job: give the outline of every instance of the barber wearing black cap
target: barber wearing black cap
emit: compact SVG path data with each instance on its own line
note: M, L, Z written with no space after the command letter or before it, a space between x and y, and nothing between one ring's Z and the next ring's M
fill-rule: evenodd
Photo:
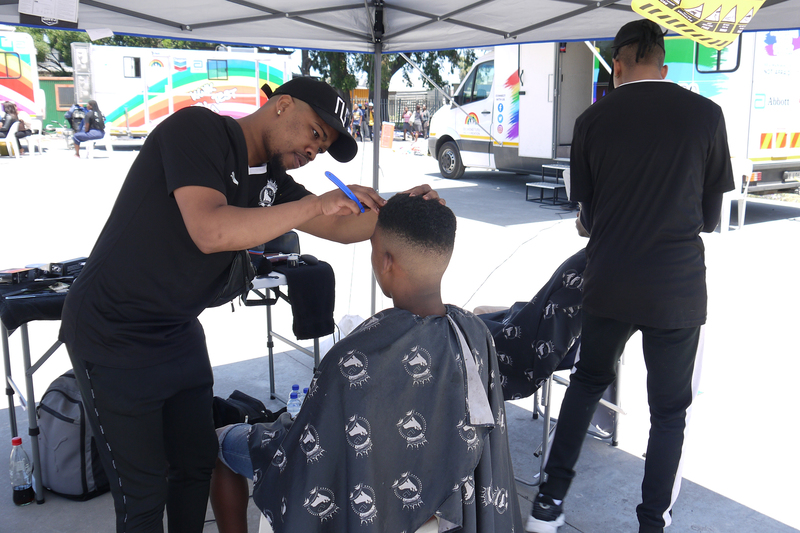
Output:
M554 533L565 521L563 502L575 473L574 468L589 425L602 394L615 379L615 365L632 333L641 330L644 356L648 372L647 385L651 424L642 489L642 502L637 508L640 533L660 532L671 523L671 510L679 491L684 436L699 376L707 302L703 242L698 233L713 231L719 221L722 194L734 188L723 113L717 104L667 81L663 33L657 24L641 19L622 26L614 41L614 90L583 113L576 121L571 152L571 199L581 203L581 223L590 234L585 272L580 352L560 412L556 434L545 467L547 479L540 488L526 526L527 532Z
M235 121L200 107L189 107L170 116L150 134L130 170L108 220L79 278L73 285L64 306L60 339L66 344L112 488L119 532L163 531L163 510L167 505L169 532L202 532L212 472L218 447L212 416L212 374L199 313L218 302L240 251L269 241L294 228L347 244L371 238L383 199L371 188L352 185L352 190L367 210L364 214L339 188L316 197L286 174L286 169L299 168L327 151L337 161L347 162L357 154L357 143L347 132L349 101L324 82L298 77L279 87L265 105L252 114ZM412 191L431 199L439 196L426 185ZM261 173L251 175L248 167L265 166Z

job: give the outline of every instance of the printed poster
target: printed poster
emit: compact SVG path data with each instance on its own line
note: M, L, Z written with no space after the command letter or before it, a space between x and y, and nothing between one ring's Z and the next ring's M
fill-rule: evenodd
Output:
M742 32L764 2L764 0L632 0L631 6L634 11L660 25L685 36L705 46L720 50L734 42Z

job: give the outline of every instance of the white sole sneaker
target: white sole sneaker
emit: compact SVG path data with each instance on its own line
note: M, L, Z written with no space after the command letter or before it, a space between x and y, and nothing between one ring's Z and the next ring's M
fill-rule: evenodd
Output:
M529 533L557 533L558 528L565 524L565 516L563 513L554 521L541 521L530 515L525 525L525 531Z

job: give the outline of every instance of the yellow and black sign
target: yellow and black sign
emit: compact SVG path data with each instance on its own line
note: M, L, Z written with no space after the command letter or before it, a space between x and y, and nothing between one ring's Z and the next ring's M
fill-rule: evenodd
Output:
M634 11L664 27L679 33L705 46L721 50L736 40L761 6L765 0L633 0L631 6Z

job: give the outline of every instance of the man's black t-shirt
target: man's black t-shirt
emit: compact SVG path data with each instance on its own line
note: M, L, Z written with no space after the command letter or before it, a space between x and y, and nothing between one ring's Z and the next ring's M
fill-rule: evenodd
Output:
M587 265L584 276L584 307L593 314L639 325L670 329L699 326L705 323L707 298L705 279L704 247L699 235L703 227L702 199L705 193L721 193L734 189L724 118L718 105L673 83L661 81L642 81L623 85L590 107L576 121L571 154L571 200L588 204L591 221L591 236L587 249Z
M60 337L77 357L99 365L123 368L141 367L196 351L205 354L205 338L197 316L215 299L226 279L235 252L201 253L189 235L172 192L182 186L199 186L213 188L226 196L229 205L244 207L266 206L297 200L310 193L284 172L248 176L245 136L236 121L199 107L192 107L175 113L161 124L148 137L130 170L107 222L81 274L71 288L64 307Z

